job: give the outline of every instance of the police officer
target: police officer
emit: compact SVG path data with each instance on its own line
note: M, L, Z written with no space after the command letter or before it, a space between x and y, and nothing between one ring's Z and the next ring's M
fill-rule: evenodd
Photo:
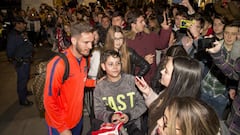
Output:
M31 42L29 41L27 36L25 32L26 27L26 23L22 17L15 17L13 21L13 26L14 26L13 30L9 33L7 41L7 55L9 60L11 60L15 67L17 74L17 91L20 105L25 106L30 106L34 103L32 101L27 100L27 95L30 94L27 90L27 83L29 79L30 69L30 63L32 55L33 50L33 46Z

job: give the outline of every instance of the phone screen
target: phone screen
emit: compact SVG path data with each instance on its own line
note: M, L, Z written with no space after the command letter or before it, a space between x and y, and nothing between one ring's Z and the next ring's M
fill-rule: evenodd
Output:
M182 2L182 0L173 0L172 2L176 4L178 4Z

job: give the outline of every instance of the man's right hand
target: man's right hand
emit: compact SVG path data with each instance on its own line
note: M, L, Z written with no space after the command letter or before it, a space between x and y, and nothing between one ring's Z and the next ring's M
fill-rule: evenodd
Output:
M72 132L69 130L64 130L64 131L59 134L61 135L72 135Z
M213 43L215 46L211 48L207 48L206 51L210 53L214 53L212 54L219 52L221 48L221 43L217 41L216 41Z

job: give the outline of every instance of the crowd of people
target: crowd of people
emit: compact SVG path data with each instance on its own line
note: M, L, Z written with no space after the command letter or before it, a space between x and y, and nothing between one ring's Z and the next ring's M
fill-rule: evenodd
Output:
M193 0L183 0L178 3L174 1L170 4L165 1L151 2L141 7L127 7L122 3L107 3L104 7L99 2L82 5L61 6L54 8L46 4L42 4L39 9L30 8L26 10L12 11L13 31L9 32L7 43L7 53L9 60L13 62L18 76L18 91L20 105L30 106L34 103L27 99L28 92L26 86L29 75L32 51L33 47L44 46L51 46L51 51L63 53L67 56L70 67L70 71L68 79L62 82L64 70L64 62L57 56L48 63L44 92L45 117L48 127L48 133L56 135L79 135L81 130L83 105L90 109L92 131L98 130L102 123L123 123L124 127L129 135L139 135L143 134L153 135L157 134L162 135L240 135L240 99L239 95L240 85L239 76L240 68L239 64L240 54L240 14L240 2L235 0L221 1L206 4L204 8L199 8ZM84 93L90 95L90 104L84 103ZM84 86L88 80L94 80L94 85ZM1 22L4 16L0 15Z

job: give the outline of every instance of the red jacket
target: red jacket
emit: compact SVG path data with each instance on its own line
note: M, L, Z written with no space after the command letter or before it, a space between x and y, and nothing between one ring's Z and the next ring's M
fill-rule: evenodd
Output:
M52 59L47 66L47 70L45 86L44 91L44 104L46 112L45 113L45 118L48 125L57 129L59 133L67 129L71 129L75 127L77 123L81 120L83 107L83 103L84 89L85 84L87 75L87 69L86 59L82 58L81 60L77 60L77 58L73 55L71 50L72 46L71 46L66 50L64 52L68 59L70 67L70 71L68 79L62 84L62 80L64 72L65 65L63 60L58 56Z

